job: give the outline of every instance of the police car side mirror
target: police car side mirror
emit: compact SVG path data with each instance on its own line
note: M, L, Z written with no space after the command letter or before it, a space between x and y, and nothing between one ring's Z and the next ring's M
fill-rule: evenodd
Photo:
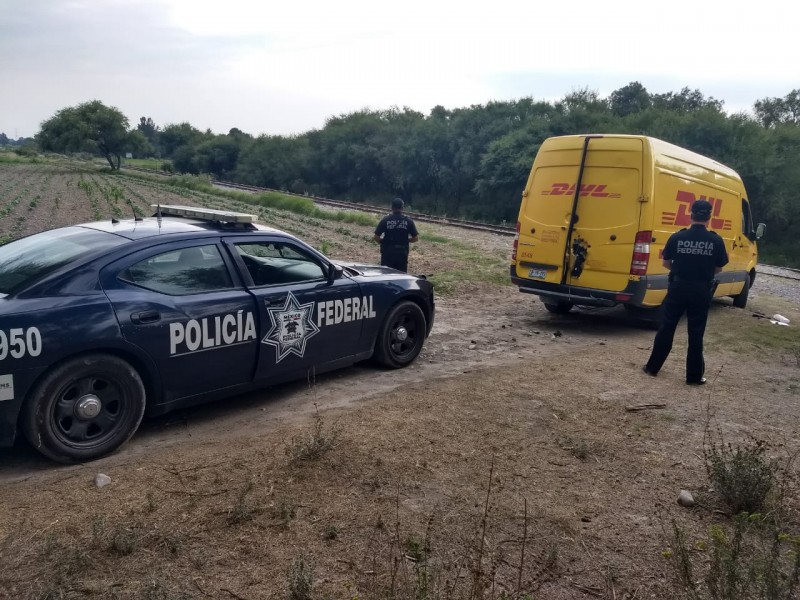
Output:
M755 239L758 240L762 238L765 232L766 227L765 223L758 223L756 228L755 235Z
M344 268L337 264L332 263L329 265L328 280L331 284L335 280L341 277Z

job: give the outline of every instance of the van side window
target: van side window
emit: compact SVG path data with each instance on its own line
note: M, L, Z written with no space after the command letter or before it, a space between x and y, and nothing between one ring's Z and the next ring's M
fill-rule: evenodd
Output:
M750 210L749 202L743 198L742 201L742 234L751 239L753 233L752 222L752 218Z

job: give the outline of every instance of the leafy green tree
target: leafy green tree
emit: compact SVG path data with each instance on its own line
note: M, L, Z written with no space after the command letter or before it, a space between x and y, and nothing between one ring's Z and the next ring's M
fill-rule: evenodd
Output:
M195 151L195 163L200 172L210 173L221 179L227 179L229 175L236 168L241 148L237 140L230 136L224 135L205 140L198 145Z
M129 152L136 157L152 156L154 153L154 148L148 139L141 130L135 129L129 132L127 140L124 147L125 153Z
M142 116L139 121L136 128L146 139L152 148L154 149L158 147L158 140L160 129L151 118Z
M198 144L203 138L204 134L187 122L176 124L167 124L161 131L159 135L159 143L162 156L166 158L175 158L174 155L179 148ZM188 153L184 150L181 155Z
M541 131L531 126L510 133L491 143L482 159L478 178L475 184L475 192L482 200L483 211L476 215L484 219L494 220L515 221L519 210L521 195L530 172L533 160L544 138Z
M681 112L689 112L706 108L712 108L721 112L723 109L723 102L710 97L706 98L699 89L691 90L687 87L683 87L679 93L669 92L665 94L656 94L652 96L653 107L663 110L669 110Z
M800 89L796 89L787 94L786 98L767 98L757 101L754 106L754 111L756 116L765 127L771 127L782 124L789 124L800 125Z
M386 124L380 111L364 110L328 119L323 129L309 133L310 150L309 159L310 171L314 173L323 193L343 197L353 197L360 199L369 194L374 195L386 188L386 178L382 170L378 148L380 144L381 133Z
M611 93L609 100L611 111L617 116L624 117L630 114L641 112L648 109L652 106L652 100L646 89L640 82L636 81L629 84Z
M242 148L234 176L236 180L246 184L275 189L285 189L298 193L308 192L305 180L305 176L308 157L308 138L304 136L289 137L264 135L257 138Z
M197 144L193 143L189 143L180 146L175 149L170 156L175 170L182 173L199 174L202 170L198 162L197 149Z
M102 102L95 100L59 110L53 117L42 123L40 132L36 135L36 140L42 150L47 151L64 152L91 151L96 149L108 162L112 169L118 169L121 161L121 154L129 142L128 119L117 108L105 106Z

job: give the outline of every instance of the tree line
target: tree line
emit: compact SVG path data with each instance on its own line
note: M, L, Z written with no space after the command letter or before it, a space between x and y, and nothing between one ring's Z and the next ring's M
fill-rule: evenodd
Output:
M64 151L93 149L105 157L112 168L118 168L123 151L139 156L157 156L176 172L202 174L252 185L347 200L385 204L390 197L401 196L412 210L497 222L515 222L521 195L538 147L549 136L585 133L621 133L650 135L706 155L737 170L746 184L756 221L766 221L769 233L761 246L777 260L796 264L800 259L800 196L796 191L800 182L800 89L782 98L765 98L754 103L752 113L726 114L722 102L690 88L661 94L650 93L638 82L633 82L603 97L588 89L574 91L555 102L538 101L530 97L453 109L436 106L427 115L407 108L367 109L328 118L323 127L295 136L263 135L257 137L235 128L224 134L202 131L185 122L160 126L143 116L133 128L119 110L96 101L63 109L43 124L36 140L42 150Z

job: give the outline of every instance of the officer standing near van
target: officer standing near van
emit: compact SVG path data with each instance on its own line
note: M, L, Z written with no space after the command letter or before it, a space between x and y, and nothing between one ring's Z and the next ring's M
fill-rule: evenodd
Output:
M380 244L381 250L381 265L390 267L400 271L407 272L409 244L418 242L418 232L414 222L411 218L403 214L404 202L401 198L394 198L391 203L392 212L381 219L374 233L374 240Z
M688 346L686 365L686 383L692 385L702 385L706 383L704 376L703 339L710 305L716 285L715 276L729 260L722 237L706 228L712 212L712 204L704 200L696 200L691 207L691 226L670 236L663 250L663 264L669 271L669 283L667 295L663 303L662 322L656 335L650 357L643 369L646 374L656 376L670 353L676 328L683 313L687 314Z

